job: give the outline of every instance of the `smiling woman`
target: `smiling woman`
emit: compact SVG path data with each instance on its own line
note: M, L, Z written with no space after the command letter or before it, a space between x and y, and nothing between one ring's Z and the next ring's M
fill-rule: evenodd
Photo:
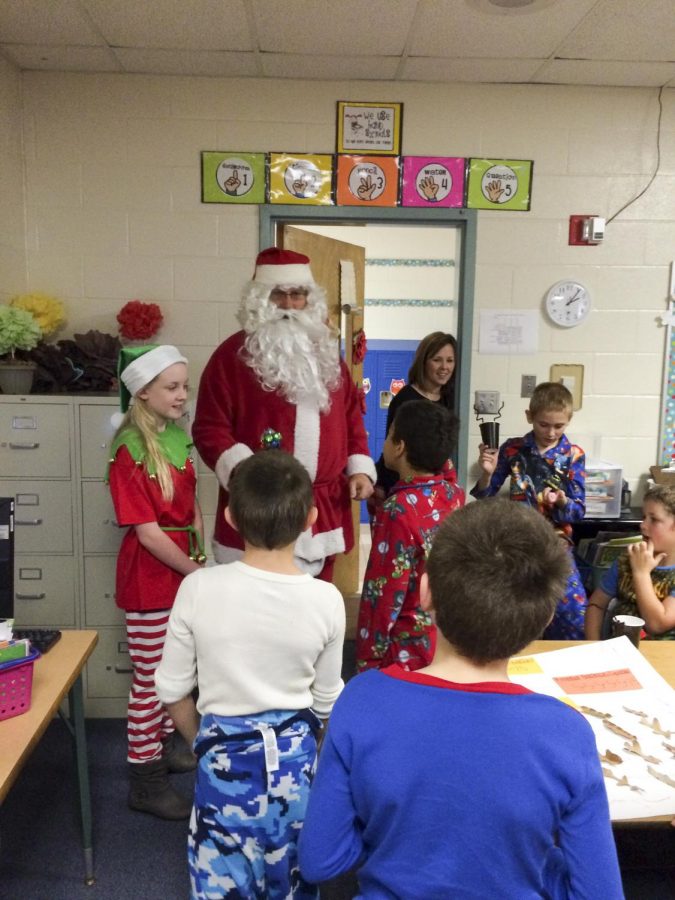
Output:
M422 339L417 349L408 374L408 382L393 398L388 408L386 429L388 433L397 411L404 403L414 400L426 399L441 404L450 410L454 411L454 376L458 360L458 351L456 339L450 333L433 332ZM371 511L372 514L377 504L382 502L398 478L397 474L386 467L382 455L376 463L378 477L375 492L376 496Z

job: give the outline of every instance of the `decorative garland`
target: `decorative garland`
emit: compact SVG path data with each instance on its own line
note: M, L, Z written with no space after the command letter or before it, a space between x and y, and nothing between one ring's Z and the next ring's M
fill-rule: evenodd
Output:
M451 259L399 258L368 258L364 261L366 266L395 266L418 267L455 267L455 261Z
M357 365L363 362L367 351L367 342L365 333L363 329L360 329L353 334L352 343L352 364Z
M452 307L456 305L456 300L437 300L415 299L380 299L366 298L364 301L365 306L375 307L380 306L405 307Z

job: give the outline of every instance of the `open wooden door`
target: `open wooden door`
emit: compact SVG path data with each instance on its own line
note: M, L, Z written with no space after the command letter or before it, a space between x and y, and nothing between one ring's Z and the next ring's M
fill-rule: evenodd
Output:
M365 268L365 248L313 233L288 225L281 225L278 243L284 248L302 253L309 257L314 278L326 291L330 321L338 330L347 350L345 360L355 383L359 388L362 384L362 363L354 364L351 357L352 335L363 326ZM353 517L355 541L353 550L349 554L338 556L333 581L345 597L357 594L359 584L359 553L360 503L353 502ZM346 314L344 334L341 327L343 310Z

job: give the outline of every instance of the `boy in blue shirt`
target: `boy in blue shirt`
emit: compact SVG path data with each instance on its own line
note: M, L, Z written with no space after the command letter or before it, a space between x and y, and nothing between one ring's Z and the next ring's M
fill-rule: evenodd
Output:
M478 499L495 496L508 477L510 499L533 507L548 519L568 547L571 567L570 575L554 616L542 637L554 640L584 640L584 620L587 598L572 552L572 523L583 519L585 512L585 455L581 448L569 442L564 433L572 417L573 399L568 389L559 383L545 382L535 388L525 417L533 429L523 437L507 439L498 450L483 444L479 446L479 466L483 472L470 494Z
M300 870L309 881L321 882L358 866L359 900L400 897L409 900L600 900L621 900L623 894L602 772L592 728L578 711L552 697L537 694L508 680L508 660L540 634L552 615L570 569L566 551L552 529L530 508L503 499L470 504L445 519L437 532L420 586L423 607L434 612L438 633L433 663L412 673L397 666L367 672L351 680L336 703L313 784L299 847Z

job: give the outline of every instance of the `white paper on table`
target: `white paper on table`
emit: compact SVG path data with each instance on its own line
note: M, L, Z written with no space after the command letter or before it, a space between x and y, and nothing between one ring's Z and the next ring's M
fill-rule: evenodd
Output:
M614 778L605 777L612 821L675 814L675 788L650 775L648 766L675 781L675 756L665 745L675 746L675 692L625 636L615 639L512 659L509 664L509 679L536 692L557 697L580 709L582 705L612 716L610 721L636 737L644 754L658 759L659 763L648 763L643 758L625 750L626 739L606 729L601 718L582 712L594 731L599 754L609 750L621 757L622 763L614 766L602 761L602 767L620 778L625 774L629 785L641 790L619 785ZM670 731L670 737L655 733L649 725L656 718L663 731ZM626 707L646 714L645 719L628 711Z
M511 355L536 353L538 348L538 312L531 310L505 310L481 310L480 315L479 344L479 354L500 354Z

